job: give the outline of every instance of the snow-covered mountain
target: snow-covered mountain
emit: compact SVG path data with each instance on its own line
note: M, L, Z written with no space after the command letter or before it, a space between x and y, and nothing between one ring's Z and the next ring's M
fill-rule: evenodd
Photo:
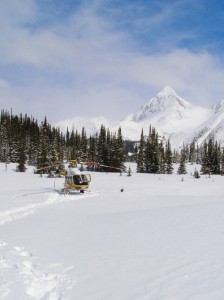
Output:
M62 132L66 132L67 128L70 132L74 129L76 132L76 130L81 133L83 127L85 128L87 135L87 136L92 135L92 136L98 132L99 132L100 128L102 124L107 128L110 127L109 123L106 119L102 117L96 118L88 118L80 117L77 117L70 119L58 122L59 123L57 123L53 125L60 128Z
M160 135L170 139L172 144L176 147L182 145L183 141L190 142L194 137L197 132L197 128L208 120L213 115L213 110L196 106L178 96L174 90L167 86L163 90L141 107L137 113L126 117L113 127L114 129L118 126L121 126L124 137L132 137L132 139L138 140L142 129L143 128L145 134L147 134L149 129L150 124L156 128Z
M204 142L207 138L214 136L216 140L220 142L223 147L224 145L224 100L223 100L218 103L219 104L214 105L212 112L212 116L203 124L199 127L197 132L195 136L195 140L200 144Z
M120 121L112 125L103 118L94 118L90 119L80 118L76 118L61 122L55 125L60 127L62 130L75 128L80 132L82 127L85 127L87 134L93 134L99 130L102 123L112 131L116 131L120 127L122 128L122 132L124 139L139 141L142 127L146 136L148 134L149 126L151 125L156 128L160 135L161 136L167 139L169 138L173 147L181 147L185 143L189 143L194 140L200 145L209 137L213 136L224 145L224 100L210 108L206 108L194 105L180 97L173 89L167 86L164 89L142 106L138 112L127 116Z

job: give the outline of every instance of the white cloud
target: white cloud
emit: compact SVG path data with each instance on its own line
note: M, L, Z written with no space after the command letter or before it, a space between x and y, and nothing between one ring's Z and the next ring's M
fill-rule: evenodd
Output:
M108 20L98 14L94 5L82 7L74 12L68 19L43 27L37 25L41 14L38 10L34 0L23 0L16 2L16 7L12 6L15 1L4 2L4 8L0 15L0 31L2 42L0 49L0 62L5 71L0 73L0 87L7 87L7 91L0 88L0 96L2 107L7 108L13 107L15 112L27 112L41 119L47 115L51 121L57 121L79 115L89 117L102 115L114 121L121 118L130 112L134 112L151 97L168 83L183 97L200 105L209 105L218 101L224 94L223 80L224 76L224 67L222 62L216 57L209 53L203 52L194 53L189 50L174 48L168 52L147 54L136 47L135 41L127 31L117 29L111 19ZM18 15L11 10L17 9ZM175 46L175 40L170 43ZM13 73L16 68L17 76ZM166 14L171 14L168 10ZM159 22L157 18L154 22Z
M195 101L199 104L208 104L213 101L217 101L219 96L224 94L224 88L222 83L224 74L224 70L222 62L216 57L208 53L193 53L187 50L183 50L177 49L170 53L146 56L140 55L133 60L134 64L130 66L129 74L133 75L133 80L141 82L145 84L159 89L167 83L184 94L189 96L191 101ZM204 94L203 101L200 97L200 92Z
M9 86L9 85L8 81L4 80L5 79L0 78L0 88L8 88Z

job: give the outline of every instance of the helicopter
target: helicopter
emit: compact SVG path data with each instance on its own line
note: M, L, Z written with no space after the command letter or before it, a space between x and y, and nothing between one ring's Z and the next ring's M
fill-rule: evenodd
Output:
M60 190L65 194L67 194L73 192L77 192L84 193L89 187L89 185L91 181L91 175L89 174L82 174L78 166L77 160L70 160L67 170L60 170L59 165L61 165L61 163L56 163L53 165L41 168L35 170L35 172L40 171L42 171L53 168L57 170L55 171L50 171L48 177L51 178L64 176L65 180L64 184L64 188Z
M66 194L77 191L81 193L84 193L89 187L89 185L91 181L91 175L89 174L82 174L78 167L77 162L77 160L70 160L70 164L68 166L68 170L59 172L60 174L65 176L65 180L64 187L61 191Z
M91 180L91 175L89 174L85 174L81 173L80 169L85 165L88 167L94 167L101 168L114 169L118 171L122 174L124 171L123 169L94 162L90 162L86 161L82 162L79 162L80 165L81 163L81 168L78 168L78 160L70 160L67 170L62 170L52 171L55 173L51 173L51 177L55 177L56 174L60 176L60 175L64 176L65 180L64 184L64 188L61 189L61 192L65 194L76 192L84 193L84 192L88 190ZM51 168L54 166L49 166L36 170L42 170ZM55 164L54 167L58 167L58 164Z

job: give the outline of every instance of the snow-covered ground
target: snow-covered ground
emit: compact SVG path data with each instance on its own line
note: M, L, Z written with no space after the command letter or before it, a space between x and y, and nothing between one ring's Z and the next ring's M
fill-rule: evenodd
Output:
M9 164L6 172L4 164L0 164L1 193L0 198L0 299L9 300L25 300L29 299L44 300L133 300L224 300L224 177L220 176L193 178L189 172L186 176L174 175L160 175L136 174L132 165L132 176L116 174L93 173L90 191L83 194L62 196L59 192L63 185L63 178L52 179L33 174L32 168L25 173L17 173L13 164Z

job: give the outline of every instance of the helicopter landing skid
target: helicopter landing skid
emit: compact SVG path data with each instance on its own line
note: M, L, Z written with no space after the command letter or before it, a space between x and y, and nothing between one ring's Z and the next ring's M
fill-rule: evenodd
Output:
M62 190L61 188L61 193L63 193L65 195L77 193L84 193L85 191L86 190L82 190L74 189L76 190L72 189L64 188Z

